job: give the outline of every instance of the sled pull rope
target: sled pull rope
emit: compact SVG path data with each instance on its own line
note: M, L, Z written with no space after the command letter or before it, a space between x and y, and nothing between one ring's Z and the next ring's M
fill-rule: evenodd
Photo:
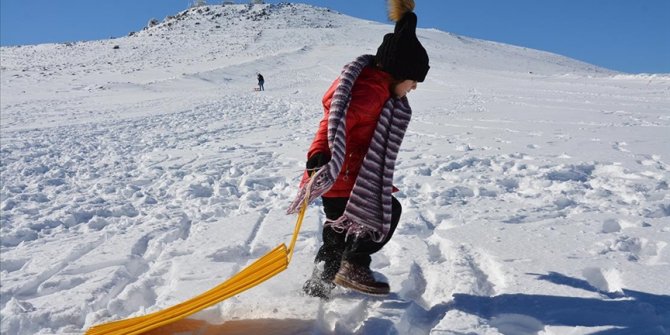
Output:
M294 249L303 219L306 211L308 198L306 198L304 203L298 215L298 218L295 226L293 235L287 253L287 262L290 263L294 252Z
M294 249L299 233L307 207L308 207L310 195L310 189L314 178L310 178L306 186L306 190L305 199L298 215L292 238L287 253L287 263L291 262L294 251Z

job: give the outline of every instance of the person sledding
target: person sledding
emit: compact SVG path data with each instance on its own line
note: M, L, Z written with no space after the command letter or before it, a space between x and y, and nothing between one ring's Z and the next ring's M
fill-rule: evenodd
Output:
M429 59L426 51L416 36L417 16L413 12L414 0L389 0L389 17L396 22L394 32L385 35L375 55L363 55L345 66L341 74L323 96L324 115L308 152L306 167L298 195L288 209L288 213L298 213L308 193L310 202L320 196L326 217L322 233L323 243L315 258L315 269L303 287L305 293L312 296L328 298L332 289L337 285L370 295L387 295L390 291L389 284L375 278L370 267L372 254L380 250L392 237L401 216L401 203L391 194L396 190L392 183L396 157L411 116L411 110L406 95L417 87L417 82L423 82L429 69Z

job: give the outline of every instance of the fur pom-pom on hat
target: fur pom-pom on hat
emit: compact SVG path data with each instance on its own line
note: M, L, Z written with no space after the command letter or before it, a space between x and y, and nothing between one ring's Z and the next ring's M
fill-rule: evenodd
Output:
M394 32L389 34L385 35L382 43L377 50L376 59L377 64L385 71L393 75L396 79L424 81L429 69L429 59L426 51L421 44L416 35L417 17L413 12L415 5L414 0L388 0L388 11L390 19L396 21Z
M413 11L415 7L415 3L414 0L388 0L388 13L389 19L395 22L399 21L403 17L405 13Z

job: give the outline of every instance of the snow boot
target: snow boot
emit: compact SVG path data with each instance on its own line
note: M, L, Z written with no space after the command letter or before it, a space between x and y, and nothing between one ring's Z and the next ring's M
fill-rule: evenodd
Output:
M352 263L346 261L342 261L340 268L335 277L333 282L338 285L365 294L377 296L384 296L390 294L390 288L388 283L377 281L374 277L372 272L368 267L362 266Z

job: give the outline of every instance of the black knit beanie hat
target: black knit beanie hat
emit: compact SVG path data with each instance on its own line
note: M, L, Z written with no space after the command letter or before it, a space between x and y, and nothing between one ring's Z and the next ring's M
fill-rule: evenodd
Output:
M429 69L429 59L426 51L419 41L416 35L417 17L411 10L415 6L413 1L392 0L388 2L391 19L396 19L395 32L385 35L382 43L377 50L376 61L381 67L385 71L391 74L395 79L414 80L418 82L423 82Z

